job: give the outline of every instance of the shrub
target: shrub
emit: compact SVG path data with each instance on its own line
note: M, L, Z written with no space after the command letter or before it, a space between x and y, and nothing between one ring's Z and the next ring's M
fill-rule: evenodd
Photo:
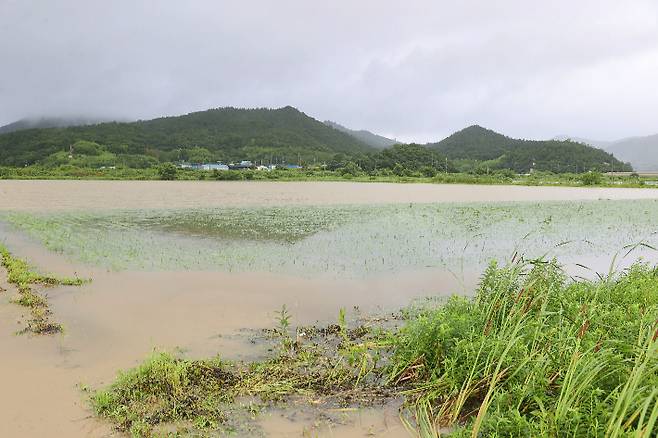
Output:
M602 176L600 173L596 172L590 172L592 171L580 175L579 179L582 185L584 185L588 186L601 184L602 180Z
M160 165L158 169L158 174L161 180L176 180L177 168L171 163L165 163Z
M345 164L339 171L341 175L346 176L358 176L362 171L360 167L355 163L351 161Z
M234 170L213 170L213 176L216 180L229 181L242 180L243 178L242 172Z
M430 166L424 166L418 170L420 171L420 172L423 176L428 177L433 177L437 174L437 170L434 168Z

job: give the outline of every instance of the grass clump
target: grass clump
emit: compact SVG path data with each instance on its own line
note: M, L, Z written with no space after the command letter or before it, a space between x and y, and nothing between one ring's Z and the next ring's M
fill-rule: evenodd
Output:
M111 419L123 430L128 430L135 436L147 435L153 425L177 421L190 421L200 425L209 426L228 421L221 407L232 400L232 390L237 380L235 371L218 359L199 361L185 361L165 353L161 353L152 356L136 369L120 374L116 382L108 390L96 392L91 399L98 414Z
M455 428L454 436L655 436L658 414L658 271L638 263L618 277L594 281L569 282L557 264L540 262L531 267L519 263L501 269L493 265L486 271L475 299L453 298L440 308L426 309L410 321L400 332L394 346L391 376L395 382L405 382L414 388L407 393L412 423L427 436L434 436L441 427Z
M370 405L393 395L383 384L383 369L377 366L377 358L371 353L385 340L367 330L345 332L337 325L312 333L309 328L300 328L294 337L289 334L289 315L284 307L279 316L279 328L273 331L277 340L276 353L269 359L252 363L233 363L216 358L205 360L189 360L176 357L168 353L156 353L138 367L120 374L112 386L92 393L91 403L97 415L110 419L120 430L129 432L134 436L156 436L159 427L173 426L178 430L188 428L193 431L245 433L255 412L279 403L319 403L327 406Z
M45 297L34 290L34 286L75 285L81 285L86 281L79 278L61 278L37 273L31 270L28 263L24 260L14 257L4 245L0 244L0 264L6 268L8 282L15 285L18 290L18 295L11 301L30 309L30 317L25 328L21 332L28 332L38 334L50 334L63 331L61 324L50 321L51 312Z

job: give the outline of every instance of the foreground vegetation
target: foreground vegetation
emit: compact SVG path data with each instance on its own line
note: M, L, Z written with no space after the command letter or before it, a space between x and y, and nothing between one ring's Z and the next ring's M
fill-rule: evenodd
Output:
M619 275L611 274L596 281L569 281L557 263L538 260L531 263L517 262L501 268L492 263L484 275L474 298L454 297L439 305L427 304L404 312L405 320L399 328L358 327L349 331L343 311L331 329L312 332L307 328L298 329L294 337L288 334L290 319L284 308L279 319L280 346L272 359L250 364L228 363L218 358L210 360L186 360L166 354L155 355L138 368L121 374L113 385L92 394L91 401L97 413L137 436L148 436L159 427L172 424L190 429L209 431L234 426L230 423L241 409L254 413L271 405L275 401L298 401L355 406L374 403L401 394L406 400L401 412L405 422L422 436L438 436L440 428L449 427L454 436L623 436L654 437L658 421L658 270L639 263ZM257 404L240 405L239 396L256 396Z
M635 174L624 176L609 175L595 172L578 174L574 173L564 173L536 172L526 175L517 174L508 170L484 170L480 172L444 172L426 166L415 171L403 166L366 171L354 162L348 162L333 170L314 168L300 170L296 169L279 169L272 171L210 171L179 169L172 165L165 165L143 169L127 168L93 168L69 166L51 168L40 166L16 167L0 167L0 179L61 179L84 180L144 180L259 181L343 181L366 182L502 185L616 187L653 187L658 184L655 177L645 177Z
M30 317L21 333L50 334L62 331L62 325L50 320L51 311L44 295L39 293L35 290L35 286L74 285L81 285L86 281L78 278L62 278L39 274L31 270L26 261L12 256L6 247L0 244L0 264L7 269L7 281L17 287L18 295L11 299L14 303L29 308Z

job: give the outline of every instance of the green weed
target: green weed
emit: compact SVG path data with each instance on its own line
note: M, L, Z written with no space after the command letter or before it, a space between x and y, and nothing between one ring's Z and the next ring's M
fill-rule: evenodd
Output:
M30 312L30 317L25 328L21 332L29 332L37 334L50 334L63 331L61 324L50 321L51 312L44 296L35 291L34 287L38 285L44 286L65 285L80 285L87 281L79 278L61 278L37 273L31 270L26 261L12 256L6 247L0 244L0 264L6 268L8 282L14 284L18 290L18 295L10 300L14 303L29 308Z
M444 306L426 311L410 321L400 332L395 344L390 376L393 382L405 382L414 388L407 392L409 406L422 411L410 416L417 418L419 431L427 429L427 417L436 426L456 428L456 436L651 436L656 420L656 388L658 384L658 344L656 340L658 313L658 270L637 264L617 277L596 282L581 281L570 284L556 263L537 262L533 265L515 264L502 268L492 265L485 274L475 299L453 298Z
M211 431L241 430L250 419L267 406L290 402L322 403L327 406L372 405L395 394L383 383L383 369L376 367L372 360L363 361L362 357L371 358L375 349L383 348L382 339L366 330L353 331L353 339L346 343L337 329L317 329L312 337L310 328L303 328L305 336L293 342L287 332L290 316L284 306L277 318L280 327L275 330L277 340L283 345L271 359L252 363L232 363L217 358L206 360L185 360L166 353L156 353L137 368L121 374L111 387L92 393L91 402L97 414L113 421L119 429L127 431L136 436L150 436L157 427L166 424L182 425L193 424L196 429ZM246 397L253 401L244 406L238 401Z

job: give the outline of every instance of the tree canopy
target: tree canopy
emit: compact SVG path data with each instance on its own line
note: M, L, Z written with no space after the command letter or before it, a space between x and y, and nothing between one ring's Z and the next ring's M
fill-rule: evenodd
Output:
M178 116L126 123L115 122L73 127L22 130L0 135L0 165L23 166L42 162L53 154L68 152L70 145L82 140L96 143L104 146L107 152L117 155L140 155L149 156L164 162L182 159L236 160L240 159L286 161L290 162L324 160L339 152L350 154L374 150L367 145L347 134L327 126L292 107L276 109L250 109L220 108Z
M429 144L428 147L446 155L449 159L461 161L465 166L470 166L476 169L478 165L483 163L493 169L508 168L520 173L528 173L531 169L559 173L567 172L604 171L616 170L631 171L631 166L618 160L611 154L602 150L584 144L571 141L546 140L546 141L514 139L476 125L462 130L437 143Z
M620 162L611 154L581 143L555 140L541 141L513 139L479 126L471 126L437 143L425 145L411 144L397 144L384 149L376 149L363 142L355 134L326 125L291 107L277 109L250 109L220 108L178 116L126 123L115 122L81 126L20 130L0 135L0 166L20 167L36 164L48 167L67 166L96 168L109 167L147 168L163 163L183 161L196 163L221 161L228 162L244 160L277 164L284 163L325 165L332 170L348 168L352 174L359 169L369 172L380 169L388 169L399 175L418 173L429 176L438 172L465 172L480 173L508 169L517 173L527 173L534 170L560 173L619 170L631 170L630 165Z

